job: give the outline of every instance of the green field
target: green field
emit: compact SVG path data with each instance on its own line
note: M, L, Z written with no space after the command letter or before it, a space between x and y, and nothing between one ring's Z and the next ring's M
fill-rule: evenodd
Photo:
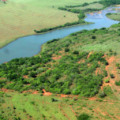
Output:
M103 5L99 3L93 3L95 4L91 4L87 6L83 7L77 7L75 8L83 10L92 8L93 9L97 9L95 8L100 9L104 8L103 7Z
M107 14L107 18L108 17L111 19L115 20L120 21L120 13L116 13L112 14Z
M39 94L32 94L26 93L28 94L23 94L15 92L8 92L3 94L1 92L0 95L0 109L1 109L0 113L1 117L4 116L4 119L0 118L0 120L69 120L78 120L77 117L84 113L85 113L90 116L89 119L79 119L82 120L101 120L99 119L106 120L118 120L120 117L120 102L113 94L109 94L109 97L107 97L103 99L95 97L90 99L78 97L76 100L76 97L70 98L63 98L57 97L53 95L48 97L46 96L42 96ZM56 102L52 102L52 100L53 98L57 100Z
M0 2L0 11L3 11L1 12L0 13L0 19L1 17L0 24L0 47L1 47L12 41L17 38L21 36L25 36L30 34L34 34L34 29L38 29L39 30L44 28L53 27L60 25L62 25L68 22L78 21L77 15L69 12L58 10L58 7L68 5L72 5L81 4L85 2L86 1L76 0L46 0L48 1L42 0L8 0L7 4L2 4L4 3ZM97 0L87 0L88 3L96 1L99 1Z

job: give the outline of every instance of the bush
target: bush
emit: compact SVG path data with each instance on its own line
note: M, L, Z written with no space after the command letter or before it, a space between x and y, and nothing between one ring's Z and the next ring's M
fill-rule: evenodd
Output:
M77 119L78 120L89 120L90 118L90 116L88 114L84 113L80 115Z
M92 36L92 39L96 39L96 36Z
M69 52L70 51L69 48L65 48L65 52Z
M110 74L111 79L112 78L115 78L114 74Z
M105 83L109 83L109 79L107 79L106 78Z
M78 56L79 52L80 51L74 51L73 54L77 54Z
M115 84L118 86L120 86L120 81L116 81Z
M58 100L54 98L51 98L52 103L53 102L57 102Z
M36 77L37 73L33 71L30 73L30 77Z
M101 91L98 96L101 98L104 98L106 95L104 91Z
M116 66L119 70L120 68L120 64L118 63L117 62Z
M107 86L103 88L104 93L108 96L109 95L113 94L112 90L110 86Z

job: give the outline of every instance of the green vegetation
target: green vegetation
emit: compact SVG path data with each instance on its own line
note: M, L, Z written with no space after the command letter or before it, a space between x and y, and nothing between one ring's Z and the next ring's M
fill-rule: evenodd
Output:
M112 64L105 59L105 56L112 58L115 57L115 52L117 53L116 57L120 55L120 51L119 46L120 46L119 35L120 23L109 28L102 28L99 30L95 29L90 31L84 30L70 35L62 39L56 39L49 41L42 46L42 51L36 56L28 58L23 58L15 59L7 63L0 65L0 87L5 92L0 92L0 119L6 120L10 119L14 120L30 119L28 120L37 119L46 119L51 120L55 119L60 120L60 119L67 120L69 117L73 120L77 120L88 119L97 120L101 118L104 120L108 119L112 120L112 118L118 119L119 115L118 113L120 108L119 99L119 94L116 92L120 90L118 89L115 90L113 86L102 86L103 78L108 77L109 74L106 72L113 73L110 71L111 66L107 72L105 67ZM54 93L48 97L42 94L42 89ZM68 96L64 98L59 96L62 94L67 94ZM119 86L119 81L114 83ZM37 91L37 94L33 93ZM93 98L87 98L91 96ZM99 88L103 87L103 89Z
M115 78L114 74L110 74L111 79L112 78Z
M60 26L52 27L52 28L46 28L41 30L34 30L35 33L43 33L43 32L48 32L48 31L54 30L54 29L63 28L63 27L71 26L71 25L77 25L77 24L87 24L87 22L84 21L85 15L86 12L100 11L99 10L103 9L103 6L99 8L97 6L102 5L97 3L97 2L94 2L89 4L89 3L84 3L79 5L74 5L72 6L71 4L70 6L65 6L65 7L58 7L59 10L68 11L68 12L77 13L78 14L78 21L72 22L71 23L66 23L64 25L59 25ZM92 8L92 6L89 5L93 5L93 6L96 6L95 8ZM82 9L82 7L86 7L86 9ZM78 7L81 7L81 9L78 9ZM96 6L96 3L97 3L97 6ZM88 7L89 6L89 7Z
M107 17L109 17L111 19L115 20L120 21L120 13L111 13L113 14L109 13L108 12Z
M120 86L120 81L115 80L115 90L113 86L103 86L103 81L105 77L109 77L114 78L118 75L108 74L114 72L111 72L112 67L110 66L107 71L106 67L110 64L111 59L107 62L105 56L110 57L120 56L120 39L119 41L120 33L120 23L109 28L102 28L99 30L95 29L90 31L84 30L70 35L62 39L55 39L48 42L42 46L42 51L36 56L28 58L23 58L15 59L7 63L0 65L0 120L34 120L69 120L67 119L76 120L97 120L101 119L106 120L119 119L120 113L119 89L117 89L117 86ZM64 3L70 3L64 8L70 9L70 15L72 14L71 12L77 13L80 22L85 16L85 9L81 10L83 6L89 9L90 5L99 4L95 2L90 4L86 3L80 5L76 5L72 6L73 1L69 0ZM47 27L41 31L34 31L37 32L45 32L49 30L56 29L54 26L65 27L73 24L74 23L66 23L65 21L62 23L66 25L57 24ZM47 97L42 94L43 89L53 93L51 96ZM51 8L57 10L58 6L63 6L62 2L57 4L56 6L53 6L53 2ZM105 80L105 83L111 84L111 78ZM120 68L119 63L115 64L118 69ZM62 94L67 94L67 97L62 97L61 93ZM33 4L32 0L30 4L37 5L38 1ZM28 12L30 9L29 7L35 8L30 5L28 8ZM95 8L89 10L93 12ZM62 14L66 19L66 14ZM27 0L23 2L30 3ZM38 7L36 11L40 11ZM61 12L66 13L66 10ZM22 2L18 0L17 2ZM74 24L78 24L75 22Z
M60 25L52 28L47 28L40 30L34 30L35 33L39 33L46 32L57 29L70 26L80 24L85 24L86 23L87 25L87 22L84 21L85 15L85 14L82 10L76 9L67 9L71 7L70 6L66 7L68 6L64 7L58 7L58 9L70 12L75 13L79 14L78 15L78 21L77 21L70 23L65 23L64 25ZM85 5L87 5L86 3Z
M115 5L116 4L120 4L120 0L101 0L100 3L104 4L106 6Z
M115 84L118 86L120 86L120 81L116 81Z
M117 62L116 66L119 70L120 68L120 64L118 63Z
M70 50L65 52L69 52L69 55L64 56L59 60L59 64L55 64L52 66L46 63L51 62L52 62L50 53L48 54L44 54L47 52L42 53L40 57L35 57L23 59L24 58L19 59L15 59L7 63L0 66L0 76L5 78L7 78L1 81L2 82L1 87L4 87L8 89L12 89L17 90L22 92L22 91L30 89L40 90L45 89L53 93L74 94L79 94L83 96L93 96L97 93L98 93L99 88L102 83L102 80L104 76L100 75L94 75L94 73L97 67L100 67L97 63L98 60L104 64L106 64L106 60L102 58L103 54L104 53L98 53L96 52L91 55L88 60L85 60L85 62L80 64L77 62L81 60L87 58L88 54L87 52L80 52L76 57L76 53L75 51L73 55ZM24 78L24 74L30 77L28 79ZM88 64L91 64L91 67L87 70ZM6 81L7 83L8 81L12 83L6 85Z
M105 83L109 83L109 81L111 80L107 79L106 78Z
M63 25L58 26L56 27L50 28L46 28L39 31L40 30L34 30L35 33L41 33L46 32L57 29L70 26L80 24L89 24L83 20L79 20L78 21L70 23L66 23ZM80 15L78 15L78 17L79 19L83 16Z
M119 41L115 41L120 37L118 36L119 30L118 31L119 27L120 24L116 25L114 25L109 29L101 28L103 29L97 30L97 29L89 31L86 30L71 34L71 35L61 40L57 39L50 41L43 45L41 53L37 56L29 58L25 58L15 59L5 64L0 65L0 78L1 76L0 84L1 82L0 87L4 87L4 88L16 90L21 92L27 90L34 89L32 90L37 90L41 92L43 88L47 91L54 93L72 94L77 95L84 96L88 97L96 95L99 91L100 86L102 85L103 79L103 78L107 76L107 71L106 73L105 66L109 64L108 63L103 56L112 52L115 51L119 54ZM101 69L101 73L97 74L95 74L97 68ZM108 43L110 43L109 48L104 46L108 46ZM109 38L114 38L111 36L115 36L114 40ZM90 55L89 51L91 51L94 50ZM114 77L111 73L111 77L113 78ZM101 65L97 63L100 61ZM102 46L102 48L100 47L96 47L98 46Z
M0 66L0 77L5 79L1 80L1 88L3 87L9 89L13 89L21 92L27 90L31 89L40 91L40 93L43 88L44 89L53 93L66 94L71 94L90 97L91 96L93 96L99 92L99 89L102 84L102 81L105 76L107 76L107 72L105 70L105 66L108 65L107 61L103 57L105 53L109 55L109 49L111 48L104 49L104 45L107 45L104 43L110 43L110 38L113 34L110 33L115 33L116 38L114 37L116 39L118 38L117 34L116 29L120 28L118 27L115 28L114 26L109 29L105 29L86 31L86 30L72 34L69 36L61 40L57 39L50 41L43 45L40 55L33 57L29 58L25 58L15 59L7 63ZM101 45L102 49L98 46L96 51L95 49L93 52L89 57L89 51L91 51L91 48L94 49L94 45ZM97 68L101 69L101 74L95 74L95 72ZM115 42L119 47L119 42L115 41ZM102 63L100 66L98 62ZM112 41L111 39L112 43L114 43L113 39ZM113 45L111 49L114 49ZM115 48L117 49L116 46L115 44ZM112 79L113 75L111 74ZM89 68L87 67L90 66Z
M48 28L52 28L58 26L63 25L67 23L72 23L78 21L78 19L77 14L72 13L70 12L58 10L57 8L61 6L72 5L76 5L85 3L86 1L76 0L35 0L8 0L7 3L8 4L5 4L0 0L0 12L1 10L0 15L1 20L0 23L0 32L1 30L0 37L0 47L2 47L7 44L19 37L34 34L34 30L40 30ZM87 0L87 4L88 3L94 2L100 0ZM9 13L8 11L10 10L11 12Z
M85 113L84 113L82 114L78 117L78 120L91 120L89 118L91 117Z
M120 103L113 94L110 96L105 98L93 100L92 101L84 98L79 97L77 98L73 96L73 98L63 98L57 97L53 95L48 97L46 96L41 96L40 94L20 93L14 91L14 92L7 91L6 93L0 92L0 100L4 101L5 102L0 102L0 120L10 120L8 119L15 120L33 120L31 119L38 120L45 120L43 119L52 120L54 119L59 120L68 120L68 118L72 119L73 120L98 120L99 118L103 118L101 119L105 120L107 119L112 120L112 116L113 117L117 119L119 115L118 112L119 112L120 104ZM52 101L53 99L58 101L54 102ZM101 111L103 112L98 112ZM102 114L105 113L107 114ZM114 112L113 110L114 108Z

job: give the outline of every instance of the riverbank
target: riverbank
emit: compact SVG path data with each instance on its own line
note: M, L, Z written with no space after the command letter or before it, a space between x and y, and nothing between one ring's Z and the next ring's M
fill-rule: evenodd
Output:
M8 41L2 45L0 45L0 49L1 49L6 46L12 43L13 42L14 42L18 39L24 37L35 35L39 35L43 34L54 31L54 30L58 30L66 28L74 27L75 26L82 25L95 24L92 22L86 22L82 23L79 23L74 25L62 27L51 30L45 31L47 32L35 33L36 32L29 34L17 37L14 39L10 39L12 40Z
M108 12L107 17L114 20L120 21L120 13L111 13L113 14L109 13Z
M1 20L0 21L0 47L2 47L19 37L23 36L32 35L34 34L34 29L41 29L53 27L57 26L62 25L68 22L70 23L78 20L78 18L76 14L65 11L58 10L59 5L60 6L82 4L84 3L84 1L66 0L60 0L62 1L56 0L57 1L51 0L47 0L47 2L43 0L33 0L29 1L29 0L24 1L18 0L10 0L6 2L8 3L6 4L1 4L0 7L0 16ZM97 0L88 0L87 2L89 3Z
M0 58L1 56L0 62L1 64L5 62L9 61L15 58L27 57L31 57L39 53L40 51L40 47L46 42L54 39L63 38L73 33L83 30L99 29L103 27L105 27L107 28L114 24L116 24L119 22L108 19L105 15L107 11L108 12L112 12L113 11L108 11L109 8L105 9L106 10L101 11L101 16L98 12L92 15L91 14L87 14L85 20L85 21L95 23L93 24L81 25L73 26L68 28L64 28L55 30L39 35L40 34L32 35L20 38L10 44L9 44L0 50ZM102 15L102 20L101 18ZM107 21L109 22L106 22Z

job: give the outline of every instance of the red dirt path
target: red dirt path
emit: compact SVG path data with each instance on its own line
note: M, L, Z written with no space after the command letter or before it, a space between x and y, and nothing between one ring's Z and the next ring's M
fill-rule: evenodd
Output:
M52 57L53 60L58 60L62 57L60 56L56 57Z
M41 90L45 93L42 94L45 96L51 96L53 94L50 92L46 92L46 90L45 89Z

